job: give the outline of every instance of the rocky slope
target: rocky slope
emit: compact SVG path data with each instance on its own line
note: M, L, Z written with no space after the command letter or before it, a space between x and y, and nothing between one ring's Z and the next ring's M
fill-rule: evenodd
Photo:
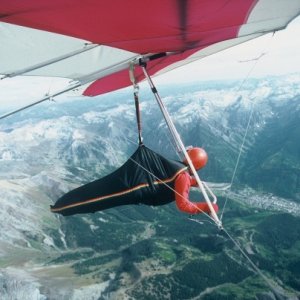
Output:
M13 117L0 124L0 221L2 229L0 233L0 294L2 298L29 299L80 299L117 298L152 299L180 299L184 294L186 298L217 299L245 299L247 293L250 299L273 299L267 287L252 274L250 268L234 249L227 237L221 234L202 217L199 222L190 221L175 210L174 205L156 208L142 207L122 207L101 213L63 218L49 213L49 206L66 191L107 174L122 164L137 146L134 106L129 92L122 91L117 93L100 97L96 100L76 100L58 104L50 103ZM239 83L223 82L176 87L162 87L161 93L185 143L204 146L209 154L209 163L200 175L213 184L220 198L220 205L229 198L224 215L224 223L238 240L247 246L248 253L282 289L281 294L292 299L299 288L297 269L293 264L299 257L299 155L299 76L293 75L288 77L250 80L240 88ZM144 141L148 146L170 158L178 158L160 113L150 94L144 93L141 97ZM276 236L276 240L284 240L284 232L278 227L281 222L293 228L288 245L284 242L277 250L272 246L274 241L264 237ZM234 168L252 109L253 110L238 169L231 190L223 190L231 181ZM277 256L277 264L271 260ZM270 263L276 271L271 271Z

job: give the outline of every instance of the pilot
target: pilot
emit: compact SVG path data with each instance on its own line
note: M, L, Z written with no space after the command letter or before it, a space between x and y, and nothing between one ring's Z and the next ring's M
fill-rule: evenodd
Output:
M191 175L191 170L180 173L175 180L175 195L176 205L179 210L185 213L191 214L195 214L204 213L210 214L211 212L207 203L205 202L193 202L189 200L189 196L190 188L198 186L197 182L194 176ZM192 162L195 169L199 170L205 166L207 162L208 158L207 154L204 149L195 147L188 150L187 152ZM217 213L219 209L217 205L212 203L212 205L216 213ZM186 158L183 162L188 165Z

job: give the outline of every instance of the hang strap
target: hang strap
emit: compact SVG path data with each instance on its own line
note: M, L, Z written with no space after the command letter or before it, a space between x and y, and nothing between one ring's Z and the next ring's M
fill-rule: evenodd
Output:
M134 98L136 111L136 115L138 131L138 135L139 145L143 145L142 132L141 115L140 111L139 98L139 87L136 81L134 74L134 64L130 64L129 75L130 75L130 79L133 85L134 91Z

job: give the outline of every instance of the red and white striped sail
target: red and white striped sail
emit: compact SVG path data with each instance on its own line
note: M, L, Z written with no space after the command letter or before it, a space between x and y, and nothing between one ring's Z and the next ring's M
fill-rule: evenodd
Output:
M21 0L0 0L0 74L11 76L20 75L65 77L75 80L82 84L90 83L83 95L92 96L111 91L131 84L128 71L131 62L141 56L160 53L174 53L171 55L148 62L148 70L150 74L158 74L270 32L282 29L300 13L300 0L149 0ZM139 80L143 80L143 74L138 69L136 75Z

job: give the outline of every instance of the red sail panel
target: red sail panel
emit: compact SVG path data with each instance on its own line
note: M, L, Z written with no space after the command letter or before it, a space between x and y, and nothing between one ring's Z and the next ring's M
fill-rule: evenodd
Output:
M89 0L85 1L77 0L2 0L0 9L1 21L34 28L79 38L95 43L119 48L138 53L155 53L171 51L183 51L209 45L216 42L236 37L240 26L245 23L250 12L256 1L252 0L213 0L192 0L188 1L182 0L133 0L127 1L121 0L107 1Z

